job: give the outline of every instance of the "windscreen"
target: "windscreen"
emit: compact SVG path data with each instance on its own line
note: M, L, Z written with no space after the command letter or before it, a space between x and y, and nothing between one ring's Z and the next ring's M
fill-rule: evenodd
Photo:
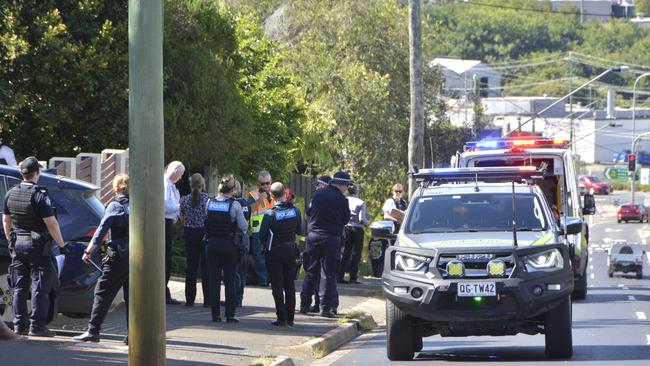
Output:
M590 176L588 177L590 181L598 183L599 182L601 182L601 180L597 177L594 176Z
M421 197L410 207L408 219L404 231L408 234L458 232L497 231L511 231L513 218L512 206L512 194L504 193L489 194L485 193L474 193L470 194L441 195ZM529 194L516 194L515 199L515 208L518 231L540 231L547 230L547 224L541 204L535 195Z

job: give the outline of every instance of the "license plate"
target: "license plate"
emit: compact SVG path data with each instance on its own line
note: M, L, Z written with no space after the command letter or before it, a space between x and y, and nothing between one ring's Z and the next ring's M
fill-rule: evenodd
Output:
M496 296L496 286L494 282L468 282L464 283L457 283L458 295L460 297L464 297L487 296Z

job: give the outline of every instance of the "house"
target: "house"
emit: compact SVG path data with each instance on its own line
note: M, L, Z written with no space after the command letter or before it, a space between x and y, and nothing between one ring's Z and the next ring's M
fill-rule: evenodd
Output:
M459 97L465 100L472 99L474 82L478 83L480 98L501 96L501 74L491 66L478 60L467 60L447 58L436 58L430 62L429 67L439 67L442 73L443 79L443 95L451 97Z
M629 18L633 16L635 8L633 1L627 0L550 0L553 10L566 10L570 7L580 10L581 5L584 6L584 20L596 20L604 22L609 21L612 17L617 18ZM539 0L543 2L547 0Z

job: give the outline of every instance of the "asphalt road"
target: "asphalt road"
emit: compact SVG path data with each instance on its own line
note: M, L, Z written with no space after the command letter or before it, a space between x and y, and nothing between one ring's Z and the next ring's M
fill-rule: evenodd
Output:
M424 338L424 350L416 355L415 363L419 365L489 365L505 362L511 365L555 365L562 363L585 365L650 365L650 283L650 264L647 257L645 263L645 277L641 279L616 277L609 278L607 272L607 242L619 239L646 244L650 241L650 225L646 223L616 224L614 202L626 203L630 198L629 193L616 193L609 196L597 196L598 214L589 218L591 236L590 249L589 286L587 300L573 302L573 331L574 357L569 361L547 360L544 354L544 335L528 336L445 338L435 336ZM393 364L400 365L413 364L408 362L389 362L385 352L386 343L384 329L380 328L349 344L339 351L322 360L317 364L344 365L370 365ZM637 200L645 200L644 195L638 195Z

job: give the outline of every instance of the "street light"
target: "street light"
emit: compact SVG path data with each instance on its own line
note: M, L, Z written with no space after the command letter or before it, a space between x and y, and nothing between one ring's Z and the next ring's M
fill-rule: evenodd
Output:
M632 139L634 140L635 131L636 119L636 98L637 94L636 91L637 85L640 80L641 79L645 77L650 76L650 73L644 73L636 78L635 83L634 81L633 91L632 112L632 125L633 123ZM634 153L634 151L631 152Z
M539 115L549 110L553 107L566 99L570 97L590 84L598 80L611 72L625 72L629 70L629 66L620 66L616 67L612 67L606 70L592 79L588 81L564 96L558 99L554 102L540 111L533 114L533 116L524 122L516 128L506 133L504 136L505 137L517 130L521 132L521 128L526 124L535 119Z

